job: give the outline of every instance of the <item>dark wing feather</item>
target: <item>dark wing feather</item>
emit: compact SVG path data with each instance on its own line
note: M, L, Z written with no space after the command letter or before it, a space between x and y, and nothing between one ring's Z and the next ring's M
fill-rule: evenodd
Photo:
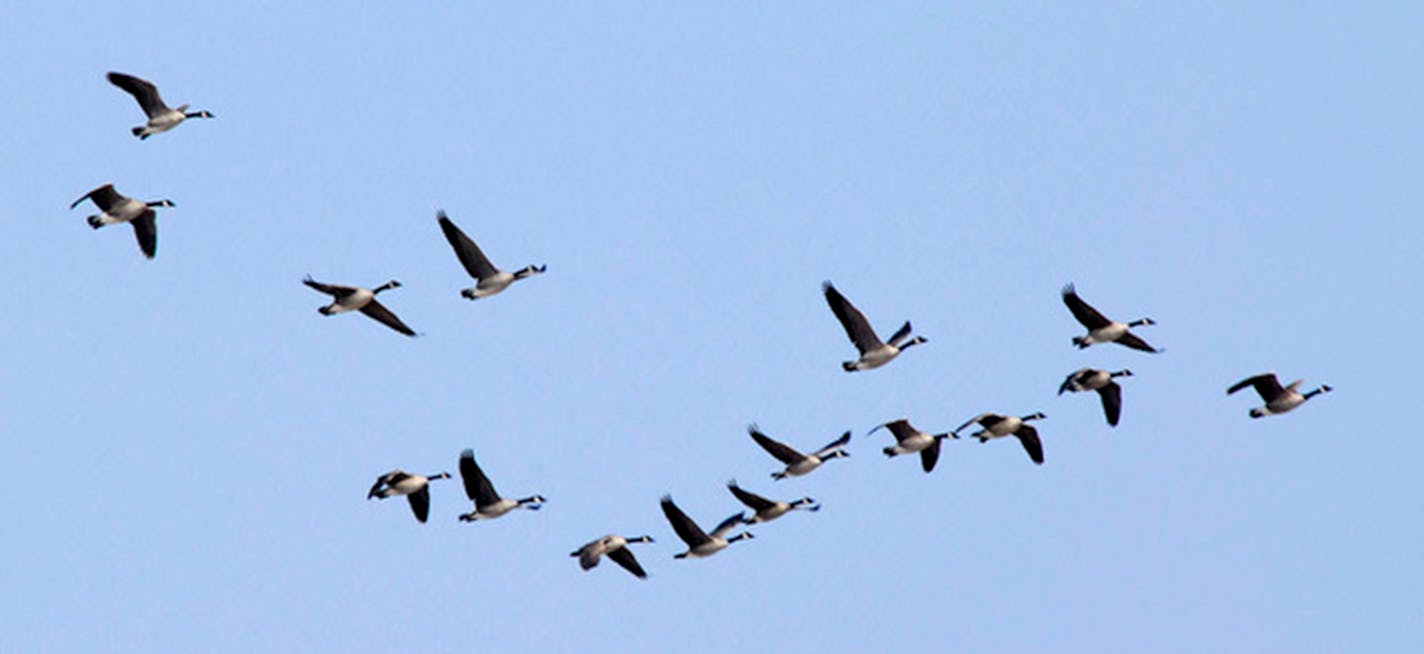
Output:
M148 81L122 73L114 72L109 72L106 77L111 83L132 95L140 105L147 116L152 117L168 110L154 85Z
M789 465L802 461L807 457L790 447L763 434L754 426L748 428L748 432L755 441L775 458Z
M320 292L339 298L347 296L355 292L356 288L347 286L328 284L318 282L307 276L303 281L304 284Z
M887 342L898 347L901 341L908 337L913 329L910 322L906 321L903 326L894 333Z
M998 415L989 413L985 413L972 418L953 430L955 434L974 423L979 423L982 427L989 428L1002 421L1005 417Z
M817 456L820 456L832 450L846 446L851 438L851 432L846 430L841 437L827 444L816 452Z
M901 442L917 433L909 424L907 419L899 419L884 424L884 426L890 430L898 442Z
M1159 351L1148 344L1139 337L1129 332L1117 338L1114 342L1137 350L1154 353Z
M403 334L409 336L416 336L416 334L411 328L406 325L394 314L376 300L373 299L359 309L362 313Z
M378 492L383 486L387 485L390 480L392 480L397 473L395 472L391 472L382 475L376 480L368 492L367 499L370 499L376 497Z
M667 519L681 540L691 547L695 547L710 540L709 536L694 522L674 504L670 496L664 496L661 501L661 507Z
M728 489L740 502L758 512L772 507L776 504L768 499L740 488L735 484L728 484Z
M1062 300L1079 322L1090 330L1097 329L1108 326L1111 321L1081 299L1077 294L1073 285L1069 284L1062 291Z
M1098 390L1104 411L1109 425L1115 427L1119 421L1121 409L1121 387L1114 382L1110 382L1105 386Z
M736 527L744 522L745 516L743 512L738 512L721 521L714 529L712 533L718 537L722 537Z
M468 498L474 502L477 508L493 504L501 499L495 490L490 481L476 462L472 450L467 450L462 452L459 462L459 467L462 479Z
M479 280L493 276L498 272L497 268L490 262L477 245L454 224L442 210L438 214L438 220L443 233L469 275Z
M122 201L125 198L115 190L112 184L106 184L91 191L73 202L70 207L71 210L87 199L91 199L100 210L106 212L115 205Z
M640 579L644 579L648 576L639 564L630 550L626 547L620 547L620 548L607 552L607 557Z
M863 353L880 347L882 343L873 330L864 315L857 309L827 281L823 283L823 290L827 302L833 312L858 350Z
M1043 450L1041 441L1035 428L1029 425L1023 425L1015 434L1034 463L1039 464L1043 464L1044 460Z
M1248 386L1254 386L1259 395L1268 402L1285 392L1274 373L1265 373L1242 380L1228 389L1227 393L1232 394Z
M941 446L941 439L935 439L933 443L925 449L920 451L921 462L924 472L928 473L933 470L939 457Z
M430 499L428 485L408 495L409 504L415 516L420 523L425 523L428 519Z
M156 255L157 237L156 223L155 219L156 215L155 211L150 208L145 210L143 214L131 221L137 241L141 250L146 257L152 259Z

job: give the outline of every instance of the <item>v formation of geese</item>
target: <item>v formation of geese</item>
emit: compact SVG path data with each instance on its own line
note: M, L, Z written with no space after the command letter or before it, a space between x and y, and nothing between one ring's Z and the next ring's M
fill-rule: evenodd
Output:
M773 500L745 489L732 480L726 486L735 499L753 512L750 518L743 512L732 514L707 533L666 495L659 502L664 516L687 550L674 556L678 559L708 557L736 542L753 538L749 531L734 532L742 525L765 524L796 510L818 511L822 506L809 496L793 500ZM1046 418L1041 411L1024 416L981 413L952 431L934 434L918 430L905 417L876 425L867 435L886 428L896 441L882 450L887 457L918 453L925 473L934 471L945 439L959 439L961 431L977 423L980 428L967 436L982 442L1014 435L1035 464L1044 464L1044 447L1037 429L1028 423ZM858 352L857 359L841 363L846 372L868 371L885 366L908 348L928 342L923 336L914 335L908 320L886 340L881 339L865 316L827 280L821 287L828 306ZM476 283L459 294L472 301L498 294L519 280L546 272L546 265L529 265L511 272L495 267L478 245L441 210L436 221L462 267ZM143 254L152 260L157 250L156 208L175 206L169 199L144 202L120 194L111 183L93 189L71 204L71 210L87 199L101 211L86 218L92 228L129 222ZM1162 353L1132 332L1133 328L1156 324L1150 317L1124 323L1107 318L1078 295L1072 283L1062 288L1062 301L1087 332L1071 339L1079 350L1101 343L1116 343L1142 352ZM473 510L457 516L463 522L494 520L517 509L539 510L547 500L538 494L516 499L501 496L468 448L459 456L459 471ZM358 311L405 336L418 335L375 297L402 284L395 279L373 288L317 282L309 276L302 283L333 298L318 310L323 316ZM189 118L214 118L208 110L188 111L189 104L168 108L151 82L123 73L109 72L106 79L135 98L147 117L146 123L131 130L140 140L171 130ZM832 459L849 457L850 430L814 452L804 453L766 435L754 424L746 428L753 441L785 466L771 475L774 480L805 476ZM1252 386L1266 404L1250 410L1252 419L1285 413L1332 389L1328 384L1301 393L1299 380L1283 387L1273 372L1251 376L1227 388L1228 395ZM366 494L369 500L405 496L418 523L426 523L430 512L430 482L452 477L447 471L425 476L396 469L379 476ZM1117 379L1134 375L1129 369L1114 371L1085 367L1066 376L1057 393L1097 391L1108 426L1117 427L1122 413L1122 394ZM631 537L609 534L590 541L571 553L583 570L591 570L605 555L640 580L648 577L628 545L654 542L650 535Z

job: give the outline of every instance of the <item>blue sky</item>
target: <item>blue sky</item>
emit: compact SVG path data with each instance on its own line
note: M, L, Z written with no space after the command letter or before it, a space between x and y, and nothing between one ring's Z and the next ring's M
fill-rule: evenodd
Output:
M10 297L0 332L0 425L7 440L0 651L571 651L829 651L1412 651L1424 646L1420 444L1404 424L1419 363L1422 177L1420 9L1403 4L1191 3L904 4L736 3L701 10L635 3L355 7L347 3L181 3L156 16L145 5L17 2L2 23L1 246ZM417 525L402 500L364 501L369 483L388 469L452 473L467 446L506 495L544 494L546 509L470 525L458 480L434 484L430 524ZM934 475L878 454L890 437L867 430L894 417L940 432L980 412L1038 412L1048 463L1033 467L1015 442L948 442ZM681 546L656 507L665 492L707 527L739 508L722 486L731 477L767 496L819 498L823 511L789 515L709 560L673 561ZM838 364L854 352L818 292L829 278L887 334L907 318L930 341L881 370L846 375ZM105 181L138 198L174 200L159 216L159 257L144 261L125 226L92 231L67 203ZM442 207L504 268L547 262L548 273L474 304L457 295L469 282L435 226ZM323 317L303 275L343 284L404 283L381 300L425 336L408 340L360 316ZM1157 319L1140 333L1166 354L1069 345L1079 328L1057 297L1066 282L1111 317ZM142 120L134 101L103 79L113 69L155 81L166 99L217 114L139 143L127 131ZM851 456L803 478L771 483L776 463L745 436L747 422L807 449L852 429ZM1291 415L1251 421L1256 398L1223 394L1233 381L1265 370L1337 388ZM1107 429L1094 396L1053 395L1064 375L1082 366L1129 368L1121 426ZM609 564L584 574L566 553L608 531L657 538L635 551L652 577L641 583Z

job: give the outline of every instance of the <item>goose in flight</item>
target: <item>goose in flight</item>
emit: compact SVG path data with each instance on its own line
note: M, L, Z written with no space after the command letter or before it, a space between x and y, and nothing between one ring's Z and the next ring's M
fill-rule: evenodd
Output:
M459 520L467 522L497 518L517 508L524 508L530 510L539 510L546 500L540 495L535 495L521 499L503 499L495 490L492 484L477 463L471 449L467 449L462 452L459 462L459 468L468 498L474 502L476 510L459 516Z
M922 468L927 474L934 469L940 454L941 441L947 437L958 438L957 434L951 432L932 435L918 430L911 426L907 419L902 418L882 424L871 430L870 434L882 428L888 429L896 439L896 444L883 449L884 454L889 457L918 452L921 458Z
M1073 344L1082 349L1096 343L1115 342L1130 348L1158 354L1163 351L1154 348L1128 330L1133 327L1157 324L1150 318L1144 318L1128 323L1124 323L1112 320L1106 317L1084 301L1077 295L1073 284L1068 284L1062 290L1062 300L1076 318L1089 331L1086 335L1072 337Z
M771 475L774 480L780 480L785 478L804 475L819 467L824 461L835 458L850 457L843 449L850 440L851 432L847 431L839 438L811 454L803 454L783 443L775 440L762 433L755 423L747 427L748 434L766 451L786 465L783 471L775 472Z
M1334 390L1327 384L1302 394L1298 389L1304 380L1297 380L1283 388L1274 373L1266 373L1244 379L1229 388L1227 393L1232 394L1248 386L1253 386L1266 404L1250 410L1250 417L1257 418L1289 412L1313 397Z
M1026 422L1046 418L1044 414L1038 412L1020 417L988 413L981 414L969 420L954 430L955 434L972 424L977 423L983 428L969 436L977 439L982 443L991 439L1012 435L1016 436L1033 462L1041 465L1044 461L1042 445L1036 429Z
M826 301L859 352L859 360L843 362L843 369L848 372L878 368L891 361L905 349L926 342L923 336L910 337L912 327L909 320L892 335L888 342L882 342L871 327L866 317L826 280L822 285Z
M729 517L723 521L709 534L705 532L691 519L677 507L669 495L665 495L661 501L661 509L676 533L689 547L688 551L676 554L674 558L681 559L689 557L699 558L708 557L727 547L730 543L754 537L750 532L742 532L728 539L727 534L744 522L744 514L740 512Z
M133 135L145 140L151 135L168 131L190 118L214 118L213 114L205 110L188 112L188 103L175 108L169 108L162 100L157 89L151 82L129 75L117 72L108 72L107 77L108 81L133 96L148 117L145 125L131 128Z
M508 288L513 282L533 275L545 273L546 265L537 266L531 265L513 272L503 271L494 266L475 243L452 222L442 209L438 214L438 222L447 240L469 275L477 280L476 286L461 290L462 297L473 300L494 295Z
M639 579L646 579L647 575L627 546L633 543L653 543L652 537L645 535L633 538L627 538L614 534L608 534L584 545L578 550L571 553L570 557L578 557L582 570L589 570L597 566L602 556L606 555L616 563Z
M1118 424L1121 411L1121 388L1113 379L1117 377L1132 376L1132 372L1126 369L1115 372L1089 368L1083 368L1069 375L1060 386L1058 392L1060 396L1065 392L1098 391L1108 424L1114 427Z
M430 481L451 478L449 472L442 472L428 477L409 473L397 469L381 475L373 485L368 493L367 499L383 499L393 496L406 496L417 520L424 524L428 519L430 499L428 485Z
M145 203L118 193L112 184L106 184L92 190L72 203L71 210L88 198L102 213L86 217L88 223L93 229L98 229L106 225L126 222L132 225L139 247L146 258L152 259L156 254L157 239L155 207L171 207L175 206L169 199L163 199Z
M772 500L745 490L733 480L726 484L730 492L743 504L749 507L755 512L752 517L744 520L745 524L754 524L768 522L780 517L793 510L819 511L820 505L812 498L806 497L790 502Z
M375 296L383 291L402 286L398 281L392 280L374 289L321 283L308 276L303 280L304 284L320 292L333 296L334 302L317 310L323 315L330 315L357 310L398 332L411 337L416 336L416 332L406 325L393 313L376 300Z

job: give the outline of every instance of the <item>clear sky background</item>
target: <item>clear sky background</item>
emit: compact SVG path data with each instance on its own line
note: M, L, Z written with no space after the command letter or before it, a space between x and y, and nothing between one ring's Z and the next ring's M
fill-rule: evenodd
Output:
M693 10L660 3L452 4L253 3L103 4L17 1L1 20L0 245L8 308L0 326L0 417L6 464L0 563L0 650L9 652L704 651L1362 652L1424 650L1424 448L1413 424L1420 338L1424 191L1424 12L1412 4L1132 3L933 4L729 3ZM435 482L430 523L416 524L403 500L365 501L368 485L388 469L451 473L469 446L505 495L544 494L546 509L468 525L459 480ZM1034 467L1014 441L948 443L935 473L878 453L891 437L866 431L897 416L939 432L981 412L1038 412L1048 463ZM709 560L687 560L656 504L665 492L707 527L740 508L722 486L731 477L763 495L819 498L825 510L787 516ZM855 352L819 294L829 278L886 334L908 318L930 341L881 370L846 375L838 365ZM92 231L70 201L106 181L133 197L175 201L159 214L159 257L144 261L126 225ZM442 207L504 268L547 262L548 273L474 304L457 295L469 283L433 220ZM1080 330L1057 295L1068 281L1108 316L1158 320L1139 333L1166 354L1069 345ZM425 336L409 340L359 315L318 316L326 298L300 285L305 274L340 284L404 283L381 300ZM134 101L103 78L112 69L154 80L167 100L216 113L140 143L127 131L143 119ZM797 447L812 448L852 429L851 456L803 478L772 483L777 464L745 435L748 421ZM1288 416L1250 420L1255 394L1224 395L1231 383L1264 370L1337 388ZM1054 396L1064 375L1082 366L1129 368L1121 426L1107 429L1094 394ZM634 550L652 577L640 582L609 563L584 574L567 552L608 531L658 539Z

